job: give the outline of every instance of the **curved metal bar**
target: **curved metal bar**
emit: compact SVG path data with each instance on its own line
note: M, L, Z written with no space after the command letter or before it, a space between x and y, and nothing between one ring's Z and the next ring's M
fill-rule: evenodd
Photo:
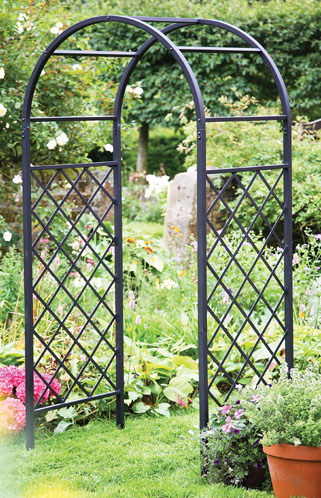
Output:
M25 95L22 116L23 123L28 124L33 96L36 85L42 71L46 63L55 50L60 46L62 42L78 31L88 26L103 22L118 22L131 25L135 27L139 28L153 36L153 38L161 42L172 54L175 59L180 65L186 77L191 89L194 98L196 111L198 118L202 120L205 118L202 96L195 76L183 54L177 49L176 45L159 30L151 26L144 22L134 18L125 16L101 16L90 18L75 24L66 30L57 37L53 41L42 54L37 63L29 80Z

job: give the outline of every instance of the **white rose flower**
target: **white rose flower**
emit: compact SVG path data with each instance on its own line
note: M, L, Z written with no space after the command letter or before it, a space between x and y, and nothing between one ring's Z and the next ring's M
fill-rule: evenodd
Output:
M55 148L57 145L57 143L55 139L50 140L47 144L47 148L50 150L56 149Z
M56 140L57 144L61 146L66 144L69 140L67 136L64 132L60 133L56 138Z
M113 152L113 145L109 143L107 143L104 147L105 151L109 152Z
M134 91L134 96L139 97L142 95L143 91L144 90L140 87L135 87L133 91Z
M4 231L3 238L6 242L10 242L12 238L12 233L8 231L6 231L5 233Z
M20 184L22 183L22 179L21 175L17 174L19 175L15 175L12 181L14 181L12 182L16 184Z
M127 85L125 91L129 93L130 94L132 94L134 90L133 89L130 85Z
M57 26L53 26L50 30L51 33L55 35L59 34L59 28Z
M24 13L20 13L18 17L18 21L23 22L23 21L27 21L28 20L28 16Z
M72 70L75 71L80 70L78 71L82 70L82 66L79 64L73 64L72 66Z
M0 118L4 116L5 116L6 112L7 114L7 109L2 105L4 104L0 104Z
M3 67L1 67L0 70L0 79L4 79L5 75L5 71Z

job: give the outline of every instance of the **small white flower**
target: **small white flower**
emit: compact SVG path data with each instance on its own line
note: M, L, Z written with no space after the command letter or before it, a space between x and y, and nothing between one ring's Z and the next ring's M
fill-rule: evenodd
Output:
M191 430L186 431L191 435L194 435L194 431L190 429Z
M7 122L5 126L7 129L10 128L10 124L8 123Z
M133 88L129 85L127 85L125 91L129 93L130 94L134 93L133 92Z
M171 290L173 288L177 288L178 286L178 284L174 281L171 279L166 279L168 280L164 280L164 282L160 284L160 288L162 289L167 288L165 289Z
M104 147L105 151L110 152L112 153L113 151L113 145L109 143L106 143Z
M57 143L55 139L50 140L47 144L47 148L50 150L55 149L55 148L57 145Z
M15 175L12 181L14 181L12 182L16 184L20 184L22 183L22 179L21 175L17 174L19 175Z
M23 22L23 21L27 21L28 20L28 16L24 13L20 13L18 17L18 21Z
M40 76L44 76L46 74L45 70L42 70Z
M24 28L20 22L17 22L16 27L17 32L18 34L22 34L24 30Z
M134 96L136 97L140 97L142 95L143 91L144 90L140 87L136 87L135 89L134 87L133 93L134 91Z
M3 67L1 67L0 70L0 79L4 79L5 75L5 71Z
M74 71L78 71L82 70L82 66L81 65L76 63L77 64L73 64L72 66L72 70Z
M50 28L50 32L55 35L59 34L59 28L56 26L52 26L54 27Z
M7 109L2 105L4 104L0 104L0 118L4 116L5 116L6 112L7 114Z
M56 138L56 140L57 144L61 146L66 144L69 140L67 136L64 132L60 133Z
M5 233L4 231L3 238L6 242L10 242L12 238L12 233L8 231L6 231Z
M56 23L56 27L59 29L63 28L63 24L59 21Z

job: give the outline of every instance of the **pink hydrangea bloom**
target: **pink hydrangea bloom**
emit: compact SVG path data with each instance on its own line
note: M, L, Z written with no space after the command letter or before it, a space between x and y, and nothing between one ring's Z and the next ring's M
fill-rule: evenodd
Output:
M16 387L22 382L25 382L25 368L23 367L10 366L9 369L11 373L13 385Z
M18 399L7 397L6 399L0 402L0 435L12 434L16 434L20 432L25 425L26 419L25 407L22 402Z
M229 414L229 412L232 407L232 405L230 404L226 404L228 405L224 405L221 409L221 411L222 415L226 415L228 412Z
M36 373L34 375L34 401L37 402L41 398L40 404L43 404L49 397L49 395L55 395L46 385ZM59 394L61 390L61 386L57 379L53 379L51 382L52 376L49 374L41 374L42 376L48 383L57 394ZM16 396L24 403L26 399L26 389L25 382L21 382L16 389Z
M1 367L0 370L0 397L5 396L9 396L12 394L13 390L12 376L10 371L8 367Z

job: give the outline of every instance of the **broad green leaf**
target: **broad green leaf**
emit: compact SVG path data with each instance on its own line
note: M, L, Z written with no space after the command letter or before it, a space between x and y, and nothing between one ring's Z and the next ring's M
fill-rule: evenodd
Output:
M138 414L147 412L151 407L148 405L147 405L140 401L135 403L132 408L135 413L139 413Z
M50 421L54 420L57 415L58 411L56 410L50 410L52 411L47 412L45 416L45 420L48 422L52 422Z
M128 394L129 399L133 401L135 401L140 398L141 398L142 394L135 391L129 391Z
M70 407L65 407L61 409L58 411L58 415L65 419L67 419L74 418L77 414L77 410L72 406Z
M154 254L145 254L147 255L143 255L144 260L151 266L153 267L160 272L162 272L164 268L164 263L163 261L158 255Z
M68 422L65 420L61 420L57 426L54 431L54 433L59 434L64 432L69 426L73 424L73 422Z

